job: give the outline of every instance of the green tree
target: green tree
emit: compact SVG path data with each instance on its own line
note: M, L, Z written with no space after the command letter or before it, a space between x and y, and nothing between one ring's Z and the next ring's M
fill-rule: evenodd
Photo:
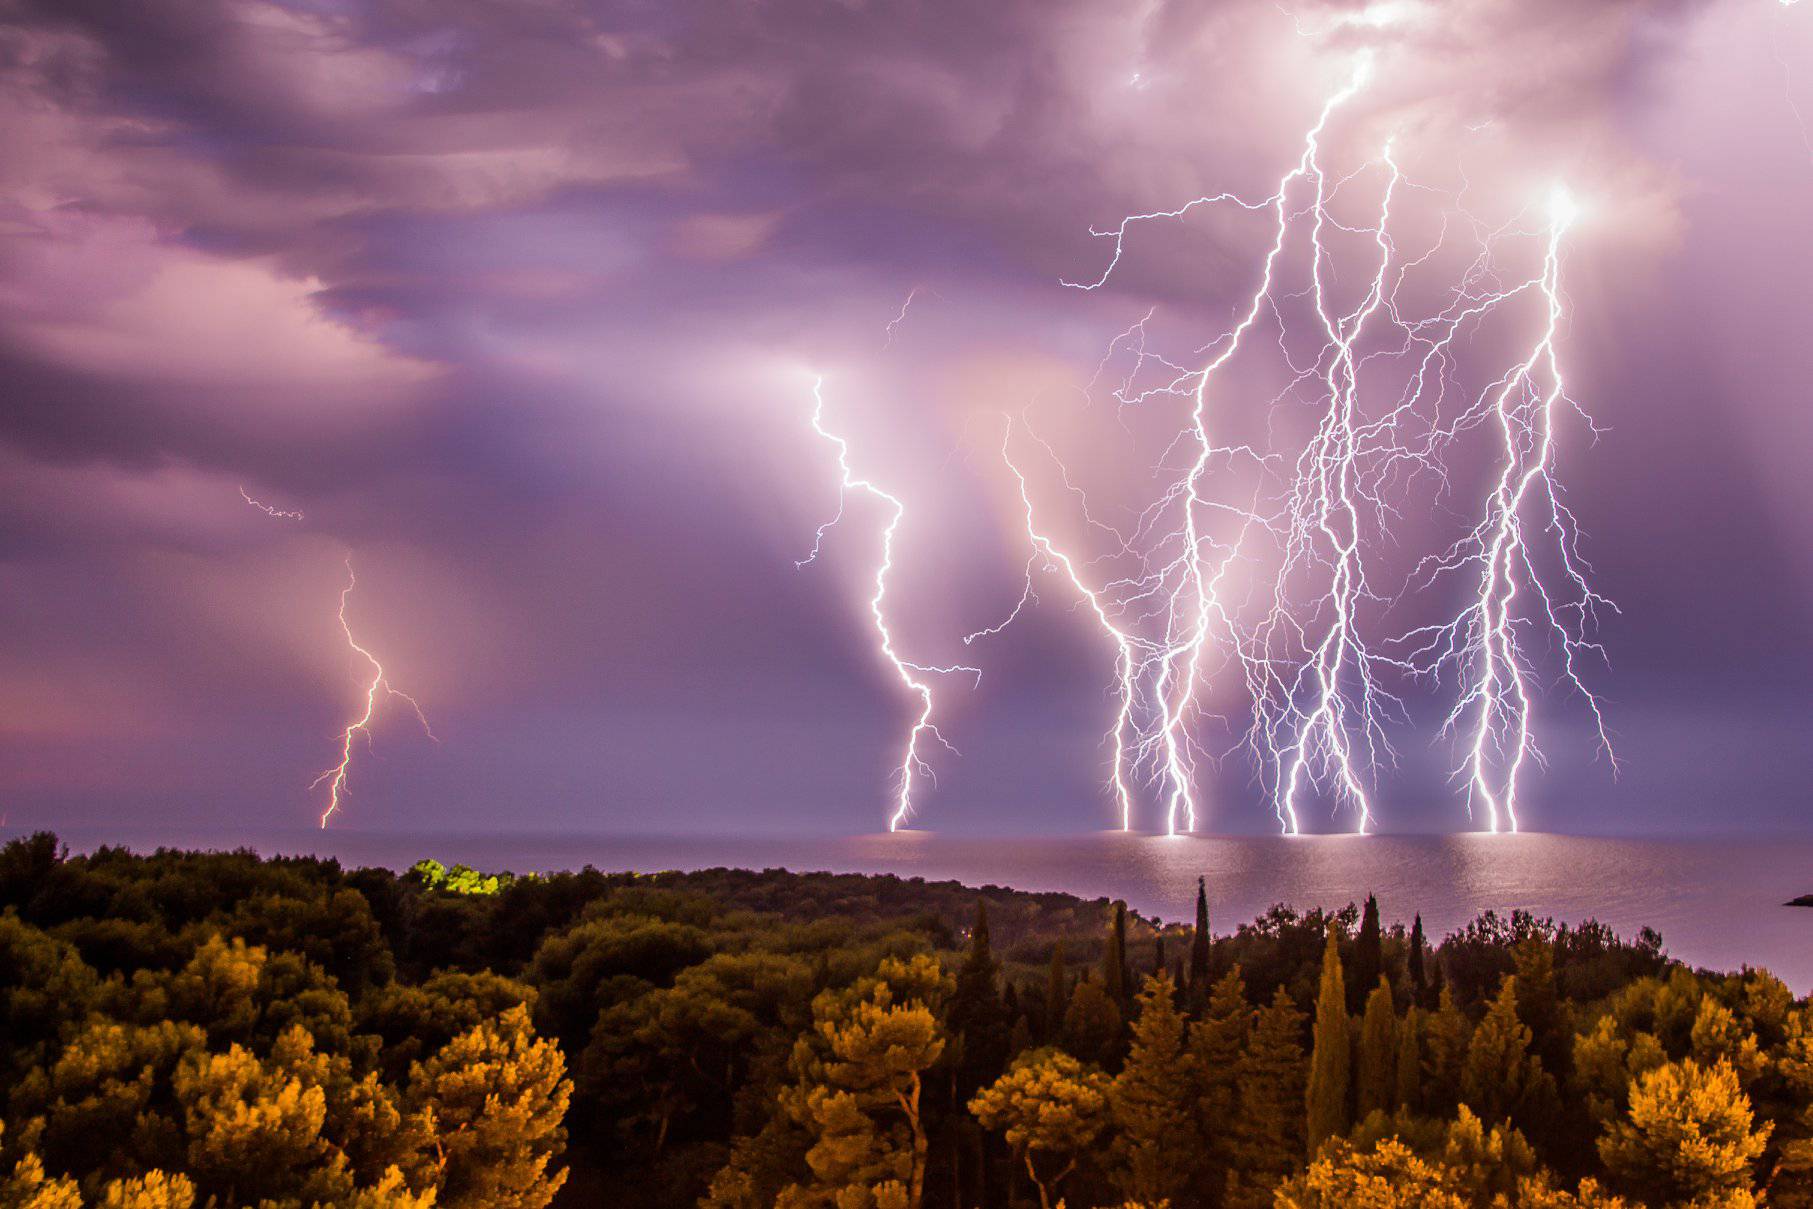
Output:
M1051 1209L1053 1197L1108 1124L1109 1077L1058 1049L1042 1049L1021 1055L1005 1075L971 1099L968 1107L985 1128L1001 1132L1038 1190L1042 1209Z
M1219 1187L1232 1160L1233 1137L1237 1111L1241 1060L1248 1050L1253 1024L1240 967L1236 965L1211 988L1204 1016L1189 1028L1189 1043L1197 1089L1197 1127L1204 1141L1210 1184Z
M1118 1065L1122 1027L1120 1010L1099 984L1084 977L1073 988L1063 1022L1063 1047L1082 1060L1111 1067Z
M1126 929L1126 908L1124 903L1117 901L1114 905L1109 941L1103 957L1103 987L1110 1000L1119 1006L1128 1002L1129 975L1127 964Z
M567 1171L553 1167L565 1148L564 1117L572 1094L560 1048L551 1040L537 1037L526 1008L519 1005L455 1038L410 1071L409 1094L412 1106L431 1114L436 1132L440 1195L436 1203L444 1209L544 1209L566 1180Z
M1598 1143L1599 1154L1620 1186L1650 1205L1736 1205L1750 1202L1752 1168L1766 1146L1771 1126L1754 1127L1752 1108L1731 1065L1722 1061L1707 1068L1690 1059L1664 1065L1641 1076L1631 1091L1628 1118L1612 1125Z
M1115 1129L1114 1153L1119 1184L1128 1199L1153 1202L1178 1199L1194 1180L1193 1161L1202 1151L1201 1138L1195 1127L1193 1062L1186 1044L1186 1021L1176 1008L1169 974L1149 976L1139 996L1131 1048L1123 1070L1114 1080L1108 1096Z
M1398 1024L1389 982L1382 974L1366 1003L1361 1023L1355 1073L1357 1116L1362 1119L1372 1112L1391 1112L1397 1105L1397 1089L1395 1067L1399 1045Z
M958 1053L955 1094L960 1101L999 1075L1006 1064L1009 1025L997 984L999 968L991 952L986 902L978 900L967 953L957 970L955 984L947 1009L947 1026Z
M1419 913L1413 919L1407 963L1413 1005L1422 1008L1429 1007L1426 965L1426 941Z
M1519 1018L1517 977L1509 974L1503 978L1498 994L1471 1038L1461 1076L1461 1099L1484 1120L1493 1125L1509 1119L1525 1120L1552 1106L1555 1098L1553 1079L1544 1071L1540 1057L1530 1053L1531 1031Z
M1313 1032L1313 1048L1307 1090L1307 1151L1313 1156L1328 1138L1345 1133L1351 1122L1349 1107L1351 1072L1349 1020L1338 940L1338 924L1328 925Z
M679 973L672 987L655 990L601 1012L590 1044L582 1057L580 1089L585 1100L601 1107L625 1134L649 1130L651 1149L662 1152L675 1122L700 1117L728 1124L733 1101L754 1065L770 1054L777 1065L810 1018L813 973L806 959L773 953L721 953Z
M1421 1043L1422 1013L1413 1003L1408 1009L1398 1028L1398 1049L1395 1061L1395 1088L1393 1099L1396 1106L1413 1113L1421 1109L1422 1067Z
M1062 1033L1065 1011L1071 998L1064 957L1064 946L1061 938L1053 946L1047 974L1044 1006L1043 1037L1048 1046L1057 1043Z
M1243 1049L1237 1067L1237 1109L1232 1130L1232 1157L1222 1203L1232 1209L1257 1209L1271 1204L1273 1187L1300 1163L1304 1150L1305 1059L1301 1041L1304 1018L1284 988L1278 987L1268 1005L1257 1013L1249 1044Z
M1451 990L1444 986L1436 990L1437 1009L1427 1017L1423 1033L1423 1061L1422 1110L1436 1115L1449 1115L1461 1101L1461 1083L1473 1027L1454 1002Z

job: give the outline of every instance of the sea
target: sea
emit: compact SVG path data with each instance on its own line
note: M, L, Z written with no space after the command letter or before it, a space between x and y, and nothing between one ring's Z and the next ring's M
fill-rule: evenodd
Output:
M1485 911L1525 910L1571 924L1594 918L1628 936L1647 925L1660 932L1668 953L1693 965L1722 970L1765 966L1801 995L1813 992L1813 908L1786 907L1786 899L1813 892L1813 838L1609 838L1537 834L1412 836L1172 837L1110 832L1066 836L981 838L923 831L822 838L521 833L410 833L339 829L235 834L111 829L106 833L71 830L62 837L77 852L105 843L146 851L161 844L189 848L251 848L264 854L313 854L401 870L425 856L486 870L547 871L593 866L601 870L650 872L718 867L871 873L1123 899L1140 913L1170 921L1190 919L1198 877L1205 880L1214 931L1224 932L1278 904L1333 909L1376 893L1386 922L1420 916L1432 939L1459 928Z

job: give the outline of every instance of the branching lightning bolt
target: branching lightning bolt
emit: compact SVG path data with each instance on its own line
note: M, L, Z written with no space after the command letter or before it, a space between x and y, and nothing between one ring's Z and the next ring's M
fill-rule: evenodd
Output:
M921 752L928 739L956 753L933 722L934 696L926 675L968 674L980 681L981 669L961 665L939 666L910 662L898 654L886 607L888 577L893 567L895 537L907 510L902 500L851 469L848 441L825 426L822 376L813 386L814 408L811 419L812 431L836 449L840 481L836 514L817 529L810 554L795 565L802 568L818 558L826 534L842 520L849 493L859 490L886 505L890 515L882 530L882 549L874 577L874 591L868 602L880 652L907 690L919 700L919 709L908 732L897 774L896 796L888 824L890 832L899 830L912 817L916 776L923 776L936 785L935 773Z
M383 666L374 654L355 639L347 617L349 599L357 583L350 557L346 561L348 580L340 595L338 620L347 644L370 667L370 678L365 687L363 712L345 727L340 738L340 758L335 765L323 771L309 786L312 790L326 783L328 787L328 802L319 819L322 829L340 809L346 793L355 737L363 736L369 744L371 729L381 697L396 697L406 701L429 739L439 743L421 707L414 697L389 685Z
M1024 607L1033 600L1033 573L1041 559L1049 570L1061 572L1115 643L1116 653L1117 712L1106 736L1113 749L1109 785L1125 831L1132 828L1133 800L1127 765L1127 739L1133 720L1137 672L1150 656L1149 646L1114 619L1102 592L1088 586L1074 560L1038 527L1027 480L1010 453L1014 424L1011 416L1007 418L1001 449L1003 461L1014 477L1024 511L1025 533L1034 553L1026 566L1026 578L1021 597L1007 617L998 624L964 637L965 644L999 632L1015 621Z
M1461 692L1444 726L1467 734L1464 767L1470 801L1484 804L1489 831L1518 830L1518 779L1527 762L1541 758L1532 738L1531 657L1523 634L1536 628L1552 637L1562 654L1561 678L1586 701L1602 749L1617 766L1601 704L1580 677L1580 657L1604 653L1589 637L1601 609L1616 607L1591 587L1577 545L1577 526L1554 477L1557 410L1570 400L1556 347L1565 310L1560 280L1562 241L1578 212L1571 195L1558 186L1551 195L1547 248L1540 277L1515 291L1535 290L1542 300L1546 322L1528 353L1458 422L1462 425L1485 413L1495 423L1501 438L1501 465L1478 526L1427 567L1431 580L1458 573L1476 575L1476 592L1453 621L1413 632L1412 661L1433 675L1450 666L1458 668ZM1558 570L1555 583L1546 577L1541 559L1546 552Z
M1460 691L1445 730L1467 735L1468 801L1482 803L1490 829L1516 828L1518 774L1537 753L1531 736L1532 630L1540 625L1560 649L1560 677L1586 700L1606 752L1611 752L1604 715L1579 672L1583 656L1604 654L1588 636L1610 602L1590 588L1574 522L1554 477L1556 414L1567 398L1556 345L1564 311L1559 276L1562 237L1574 215L1571 200L1558 191L1544 238L1543 268L1527 280L1503 285L1499 250L1525 235L1515 224L1491 230L1453 203L1478 250L1432 314L1414 316L1403 299L1406 279L1454 248L1449 210L1429 246L1405 256L1394 233L1394 201L1407 183L1388 144L1379 156L1339 179L1324 164L1322 140L1333 114L1365 85L1371 68L1363 58L1349 83L1327 99L1293 166L1263 200L1222 193L1126 218L1091 234L1114 241L1108 265L1097 278L1062 284L1094 292L1112 279L1136 226L1221 204L1272 215L1272 235L1253 290L1231 327L1208 342L1198 369L1148 350L1147 315L1115 338L1089 386L1101 380L1118 348L1134 357L1134 367L1113 389L1122 407L1176 398L1190 409L1179 444L1190 450L1189 462L1113 553L1136 556L1141 570L1091 586L1079 563L1036 525L1027 478L1003 444L1003 456L1020 490L1032 555L1022 596L1005 621L968 639L998 632L1034 599L1032 573L1040 562L1064 574L1116 647L1119 705L1110 731L1115 761L1111 783L1124 827L1132 823L1134 784L1142 774L1160 787L1167 832L1196 828L1197 706L1213 658L1241 674L1254 714L1246 737L1284 831L1297 833L1304 793L1321 786L1352 808L1357 832L1374 826L1370 776L1392 754L1386 724L1404 710L1389 681L1455 675ZM1395 637L1367 633L1400 597L1374 588L1367 538L1389 536L1403 506L1391 494L1422 474L1451 490L1445 452L1462 434L1497 425L1499 467L1476 529L1412 577L1423 586L1474 573L1468 603L1457 618ZM1295 458L1213 437L1210 404L1225 408L1227 368L1265 325L1275 325L1288 383L1268 403L1312 402L1320 417ZM1528 297L1544 303L1542 330L1509 369L1450 416L1463 356L1485 319ZM1256 620L1224 594L1233 567L1257 569L1266 543L1273 548L1268 599ZM1372 261L1356 298L1343 304L1331 238L1366 237ZM1333 199L1373 176L1380 180L1375 218L1359 226L1337 219ZM1209 490L1220 468L1243 461L1258 469L1262 485L1245 504ZM1288 249L1300 239L1308 256L1307 279L1299 290L1284 285ZM1157 386L1135 381L1155 368ZM1308 336L1313 355L1294 347Z

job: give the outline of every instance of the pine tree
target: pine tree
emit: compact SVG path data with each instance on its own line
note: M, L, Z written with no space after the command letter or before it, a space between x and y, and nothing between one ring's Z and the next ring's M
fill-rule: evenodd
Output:
M1356 1118L1364 1121L1371 1112L1391 1113L1395 1108L1396 1090L1395 1064L1398 1050L1397 1023L1389 981L1381 976L1367 1001L1361 1024L1356 1069Z
M1223 1209L1266 1209L1272 1204L1272 1188L1300 1164L1304 1149L1305 1060L1301 1042L1304 1017L1283 987L1278 987L1269 1005L1257 1013L1249 1041L1242 1051L1237 1067L1237 1108L1230 1133L1232 1158L1222 1200Z
M1426 942L1419 912L1414 918L1410 941L1410 950L1408 958L1408 970L1413 1005L1420 1008L1429 1006L1427 979L1425 965L1425 954Z
M1037 1188L1042 1209L1051 1209L1053 1198L1063 1181L1071 1174L1108 1123L1109 1079L1100 1071L1059 1050L1045 1049L1024 1054L1003 1077L969 1101L969 1110L985 1128L1001 1131Z
M1722 1060L1709 1067L1690 1060L1666 1064L1641 1076L1632 1089L1627 1119L1612 1126L1598 1144L1600 1155L1618 1184L1650 1205L1750 1205L1751 1170L1765 1147L1771 1127L1753 1128L1753 1112L1734 1069Z
M1189 985L1199 993L1208 986L1211 956L1211 941L1205 879L1199 877L1195 922L1189 959Z
M1339 926L1331 921L1327 933L1313 1033L1313 1051L1306 1095L1308 1152L1312 1157L1326 1139L1344 1133L1350 1124L1349 1089L1351 1074L1349 1018L1338 944Z
M1114 1150L1117 1182L1128 1200L1149 1203L1180 1199L1194 1181L1193 1165L1202 1153L1201 1138L1195 1127L1193 1062L1186 1046L1186 1021L1175 1005L1173 988L1168 974L1149 976L1138 998L1139 1012L1133 1024L1131 1049L1122 1072L1115 1078L1109 1092L1109 1104L1116 1131Z
M432 1114L443 1171L438 1205L459 1209L543 1209L565 1182L566 1170L552 1168L564 1149L566 1134L562 1124L571 1093L561 1051L553 1040L537 1038L524 1007L518 1006L458 1037L410 1072L410 1098Z
M1348 1010L1350 1015L1359 1015L1363 1008L1364 1001L1383 972L1382 937L1379 908L1375 896L1369 894L1363 909L1361 923L1354 943L1351 979L1348 985Z
M1398 1049L1395 1064L1395 1076L1394 1107L1414 1114L1420 1111L1421 1099L1422 1064L1420 1038L1422 1026L1422 1013L1414 1003L1407 1010L1398 1028Z
M1045 1013L1043 1036L1047 1044L1055 1044L1062 1032L1065 1013L1071 995L1065 967L1063 941L1059 940L1054 945L1048 970L1045 1001Z
M916 1209L922 1204L929 1143L921 1100L924 1072L940 1058L946 1038L929 1001L950 986L934 958L919 956L908 961L885 959L874 976L846 990L821 992L813 1004L814 1030L795 1044L792 1063L797 1083L782 1094L782 1108L805 1130L811 1143L805 1157L810 1179L783 1189L775 1203L785 1209L832 1204L891 1204Z
M1108 946L1104 956L1103 977L1103 989L1110 999L1118 1006L1128 1001L1128 975L1126 955L1126 904L1117 901L1114 905L1114 910Z

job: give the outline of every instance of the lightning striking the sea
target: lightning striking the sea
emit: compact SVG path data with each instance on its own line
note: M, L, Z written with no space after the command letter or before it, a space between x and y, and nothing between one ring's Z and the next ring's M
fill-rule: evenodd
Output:
M439 741L417 699L390 684L383 666L375 654L355 638L347 615L350 599L357 583L351 558L349 554L345 559L347 581L339 596L337 620L347 647L370 669L370 679L365 683L363 711L344 727L339 737L339 760L321 773L309 785L311 791L327 784L329 798L317 821L324 830L330 819L340 811L347 792L355 738L364 737L368 744L380 699L396 697L407 703L427 737L438 745ZM274 519L300 521L305 518L303 512L276 508L256 500L242 487L238 490L247 504Z
M324 830L330 819L340 811L347 792L355 738L363 737L369 745L373 724L380 700L389 697L400 698L409 705L424 733L432 741L439 743L417 699L389 684L384 667L377 657L356 639L347 616L349 601L357 583L350 557L346 559L347 581L340 594L337 618L347 645L369 668L370 677L365 686L363 711L342 730L339 741L340 755L336 764L323 771L309 786L314 789L326 784L328 788L328 801L319 818L319 824Z
M956 749L946 740L933 721L935 698L927 675L971 674L979 684L982 673L979 668L960 665L937 666L912 662L899 655L887 611L888 578L893 568L895 538L907 511L902 500L851 469L849 442L826 426L824 416L823 377L814 380L811 426L815 434L836 449L839 476L838 505L833 517L818 527L810 554L795 563L802 568L814 562L821 553L826 534L842 520L850 492L861 492L882 503L889 512L881 531L882 544L873 579L873 593L868 602L879 653L920 705L909 729L896 773L896 792L888 830L899 830L913 815L917 777L936 785L935 771L922 754L925 743L931 740L956 755Z

